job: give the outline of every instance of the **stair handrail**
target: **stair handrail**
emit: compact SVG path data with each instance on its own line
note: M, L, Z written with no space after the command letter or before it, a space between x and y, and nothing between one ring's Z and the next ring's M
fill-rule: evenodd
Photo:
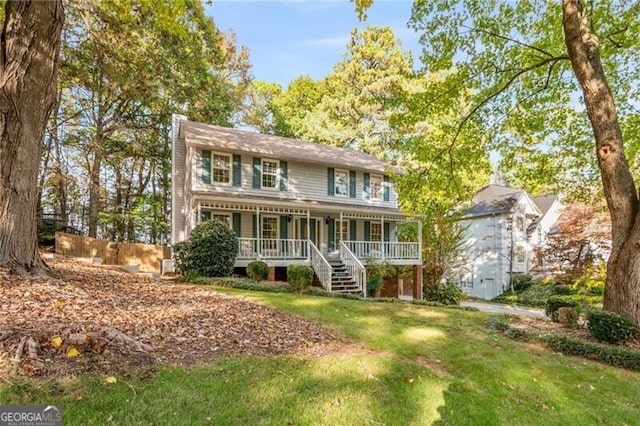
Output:
M311 265L319 279L324 289L331 292L331 281L333 270L330 264L318 249L314 243L309 239L308 242L310 249L310 261Z
M362 292L363 296L367 298L366 273L366 269L361 262L342 240L340 243L340 258Z

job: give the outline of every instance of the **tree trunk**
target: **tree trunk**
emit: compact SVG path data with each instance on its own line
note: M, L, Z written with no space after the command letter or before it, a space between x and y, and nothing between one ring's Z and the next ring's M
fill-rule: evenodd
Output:
M8 267L18 272L38 272L44 265L39 256L37 244L36 211L38 192L37 180L41 146L47 121L56 100L56 85L60 39L64 18L63 3L59 1L6 1L4 25L0 42L0 248L0 265Z
M101 186L100 175L102 164L102 154L99 147L95 152L89 175L89 204L88 227L88 236L90 237L97 238L98 216L100 211L101 197Z
M563 0L563 25L566 44L574 72L581 86L587 111L593 130L596 143L596 153L601 173L604 192L611 217L612 229L612 251L609 259L604 302L604 309L628 316L640 324L640 230L638 214L638 199L635 184L624 153L622 136L614 100L603 70L599 52L599 42L596 36L591 30L586 14L585 3L580 0Z

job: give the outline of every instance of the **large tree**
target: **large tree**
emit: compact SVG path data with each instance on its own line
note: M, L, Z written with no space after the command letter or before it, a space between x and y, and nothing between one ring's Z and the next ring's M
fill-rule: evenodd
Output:
M36 224L36 210L38 194L37 181L41 146L47 121L56 100L56 84L61 32L64 20L64 12L62 1L7 1L1 38L0 76L0 265L21 272L37 272L43 265L38 254Z
M589 161L597 166L612 222L612 252L609 259L604 308L630 317L640 324L640 220L636 187L624 150L622 124L636 122L639 81L637 53L640 3L607 1L590 3L585 0L564 0L557 2L538 0L521 0L513 2L486 0L444 2L419 0L414 3L412 23L421 32L424 49L423 63L432 72L450 72L445 90L457 84L465 84L474 95L469 108L462 112L460 124L461 129L475 116L493 124L492 131L498 145L511 152L514 146L524 152L545 153L563 160L565 167L555 170L575 176L590 170ZM628 130L632 147L638 143L636 131ZM589 137L592 142L589 148L585 143ZM616 84L610 87L608 78ZM613 101L617 96L620 107ZM580 108L580 100L586 112Z

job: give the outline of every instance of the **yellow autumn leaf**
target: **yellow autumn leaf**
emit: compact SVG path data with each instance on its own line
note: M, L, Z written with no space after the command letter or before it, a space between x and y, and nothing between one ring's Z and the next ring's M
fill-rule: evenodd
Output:
M62 344L62 338L59 336L55 336L55 337L51 339L51 346L55 348L59 348Z
M67 357L70 358L74 358L79 356L80 354L80 353L76 348L72 347L68 349L67 353Z
M113 384L117 383L117 381L116 377L112 376L109 376L105 378L105 382L109 384Z

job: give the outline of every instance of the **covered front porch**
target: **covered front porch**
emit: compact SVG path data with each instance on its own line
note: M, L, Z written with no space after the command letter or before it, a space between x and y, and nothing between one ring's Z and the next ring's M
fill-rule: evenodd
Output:
M296 202L264 202L209 200L195 200L194 210L194 226L201 221L214 219L225 220L232 226L239 238L239 249L235 267L245 267L254 260L262 260L272 267L285 267L291 264L308 264L312 266L319 281L327 291L351 291L366 294L366 265L371 262L384 262L395 265L421 265L421 222L409 220L395 209L373 208L353 208L343 205L317 205L311 202L299 207ZM412 226L413 233L402 232L404 226ZM412 234L414 242L404 236Z

